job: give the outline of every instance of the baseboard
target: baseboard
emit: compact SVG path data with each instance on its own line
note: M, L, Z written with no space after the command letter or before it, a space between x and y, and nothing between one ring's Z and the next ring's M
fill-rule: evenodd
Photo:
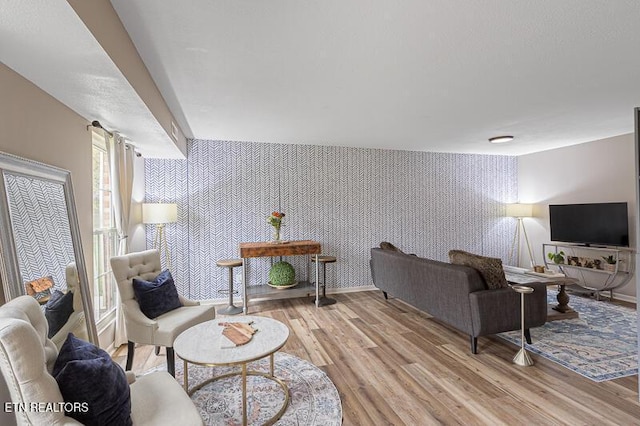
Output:
M614 292L612 297L616 300L619 300L636 304L637 302L637 297L619 293ZM606 295L606 291L602 294Z
M352 293L356 292L377 290L377 287L370 285L371 286L366 286L343 288L335 289L327 288L327 295L336 294ZM228 298L226 297L223 299L212 299L200 300L200 304L205 304L225 306L228 304ZM242 306L242 297L238 297L234 299L234 304L237 306ZM255 300L256 302L263 301L269 299L258 298L260 299L251 299L252 301ZM297 296L288 297L280 297L277 299L283 299L301 297Z

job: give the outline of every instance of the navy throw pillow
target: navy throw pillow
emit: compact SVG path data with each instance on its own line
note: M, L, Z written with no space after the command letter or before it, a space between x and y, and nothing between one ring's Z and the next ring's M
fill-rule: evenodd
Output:
M52 373L57 382L65 402L78 403L87 405L78 405L81 409L65 413L71 417L86 425L131 425L131 402L129 385L124 371L120 366L113 362L108 353L89 342L77 338L70 332L61 348ZM85 413L82 407L88 407Z
M48 337L51 338L64 326L73 312L73 293L70 291L64 293L59 290L55 290L51 297L45 306L45 314L49 327Z
M163 270L155 279L151 281L135 278L133 280L133 288L136 300L138 301L141 310L149 319L154 319L163 314L182 306L178 294L174 281L169 270Z

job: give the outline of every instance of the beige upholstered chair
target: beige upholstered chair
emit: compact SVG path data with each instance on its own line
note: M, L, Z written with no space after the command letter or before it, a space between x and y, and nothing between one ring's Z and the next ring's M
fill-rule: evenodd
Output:
M29 296L21 296L0 307L0 371L9 391L13 403L29 407L31 403L63 403L63 398L55 378L51 374L58 352L51 340L47 338L48 324L37 301ZM179 384L167 372L156 372L137 378L131 373L126 374L130 384L131 404L131 417L134 425L202 425L202 419L192 402ZM74 419L57 410L39 410L14 410L17 425L81 425Z
M71 262L66 266L65 270L67 290L73 293L73 311L66 323L51 339L59 350L66 339L69 332L71 332L77 337L84 340L88 340L85 318L81 293L81 287L75 262Z
M173 344L176 337L183 331L195 325L215 318L215 310L214 306L201 305L197 302L179 296L183 306L168 312L154 319L147 318L140 309L139 305L134 296L133 283L133 278L140 278L146 280L152 280L162 271L160 256L156 249L139 252L111 258L111 267L117 282L125 319L125 325L128 341L128 352L126 370L131 370L136 343L167 347L167 367L170 374L174 376L175 366Z

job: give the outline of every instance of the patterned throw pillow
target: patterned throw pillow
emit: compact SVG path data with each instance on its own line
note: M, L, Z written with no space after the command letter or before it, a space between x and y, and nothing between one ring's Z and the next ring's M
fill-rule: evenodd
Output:
M453 264L463 265L471 267L477 270L485 282L487 289L496 289L509 287L504 272L501 259L481 256L459 250L451 250L449 253L450 262Z
M389 250L404 254L404 252L402 251L397 247L391 243L389 242L381 242L380 244L380 248L384 250Z
M65 402L86 403L88 410L82 409L70 411L65 414L87 425L131 425L131 402L129 385L124 370L111 359L108 353L89 342L77 338L70 332L61 348L52 373L57 382Z
M154 280L150 281L134 278L132 283L135 297L139 304L142 312L150 319L154 319L165 313L178 308L182 306L172 277L169 270L163 270Z
M45 307L45 316L49 325L48 337L51 338L66 324L73 311L73 300L74 294L70 291L64 293L59 290L55 290L49 301L47 303Z

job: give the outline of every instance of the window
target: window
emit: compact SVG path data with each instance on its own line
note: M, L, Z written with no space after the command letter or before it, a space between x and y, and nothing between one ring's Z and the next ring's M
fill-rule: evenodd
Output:
M109 261L111 257L117 255L118 237L115 226L111 195L111 184L108 157L104 137L96 132L93 132L93 244L94 306L96 321L106 318L115 309L116 297L116 285L111 270Z

